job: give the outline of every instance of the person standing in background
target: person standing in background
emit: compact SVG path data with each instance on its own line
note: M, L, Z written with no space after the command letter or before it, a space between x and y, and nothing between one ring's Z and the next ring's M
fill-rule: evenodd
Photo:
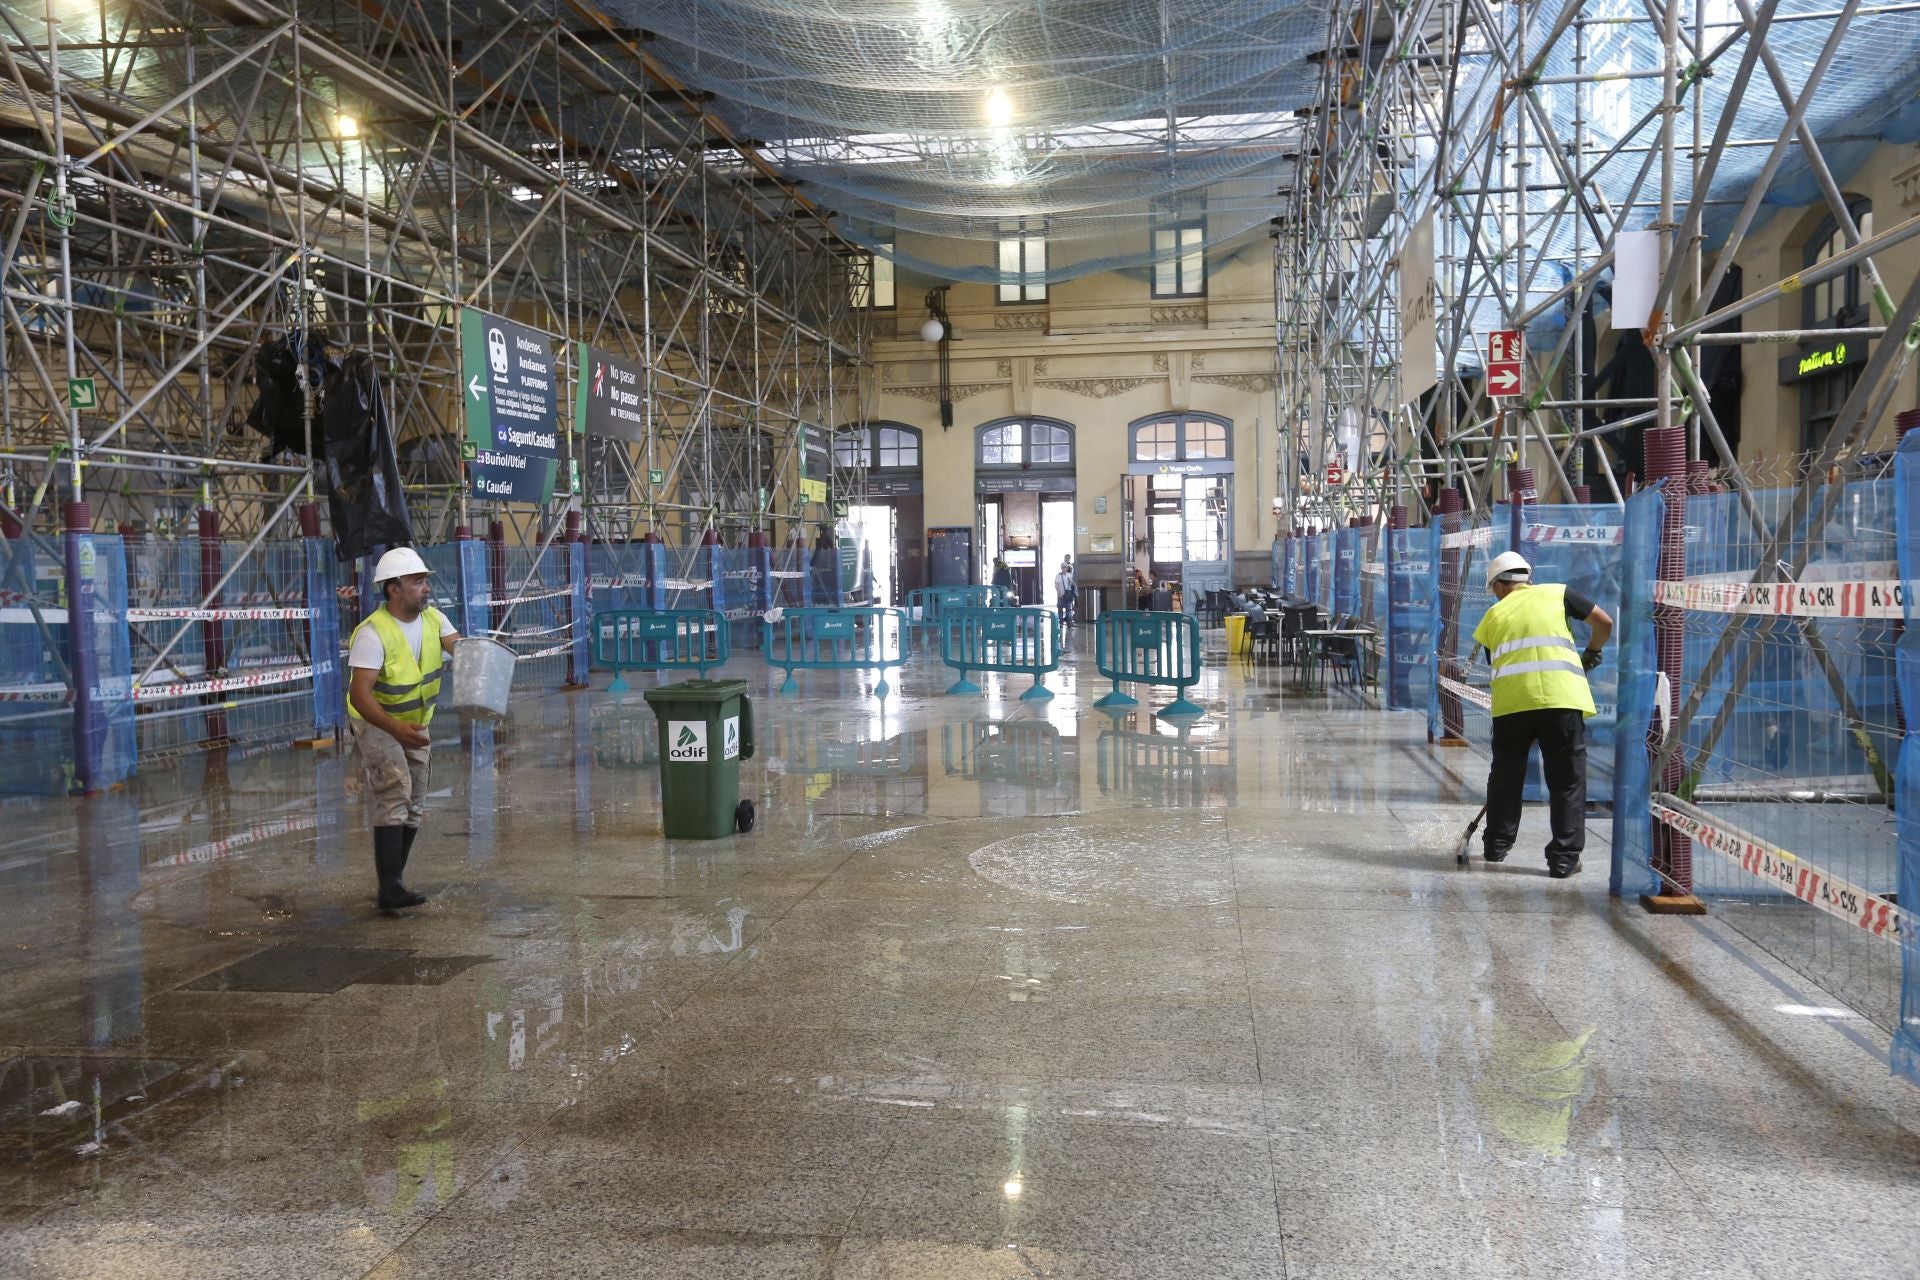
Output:
M1077 589L1071 556L1067 556L1054 582L1058 612L1063 622L1070 626L1074 624L1074 607Z
M425 903L425 896L408 890L401 879L421 822L430 773L430 725L441 683L445 656L451 654L459 635L448 618L429 604L429 569L415 549L402 547L386 551L374 569L374 583L384 602L354 629L350 643L348 705L352 737L366 777L368 806L373 826L379 909L388 912Z

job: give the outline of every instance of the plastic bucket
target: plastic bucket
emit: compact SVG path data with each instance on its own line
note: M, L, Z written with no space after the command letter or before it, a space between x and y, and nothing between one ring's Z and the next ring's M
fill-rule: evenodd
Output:
M498 641L476 636L460 638L455 651L453 666L453 708L459 712L480 718L499 719L506 716L516 658L513 650Z

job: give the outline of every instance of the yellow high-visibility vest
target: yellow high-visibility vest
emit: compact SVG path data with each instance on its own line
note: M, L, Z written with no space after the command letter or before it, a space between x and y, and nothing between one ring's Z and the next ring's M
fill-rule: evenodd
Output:
M401 627L383 604L354 630L356 639L361 629L371 626L383 644L384 662L373 687L374 697L381 707L401 723L425 725L430 722L440 688L443 657L441 634L445 616L429 605L422 613L422 652L417 660ZM353 704L349 690L348 711L354 719L364 719Z
M1543 584L1516 588L1489 609L1474 633L1473 640L1489 652L1492 668L1492 715L1496 717L1534 709L1575 709L1590 717L1596 712L1576 643L1565 618L1565 585Z

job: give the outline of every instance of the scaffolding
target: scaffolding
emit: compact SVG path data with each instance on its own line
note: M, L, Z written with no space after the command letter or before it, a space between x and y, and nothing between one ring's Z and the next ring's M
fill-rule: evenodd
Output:
M250 559L303 533L315 536L324 469L312 395L298 396L298 431L263 435L246 423L269 342L369 356L379 374L399 450L417 544L448 542L475 528L530 547L568 536L610 545L657 537L675 546L807 543L833 520L815 485L833 486L827 432L858 417L866 322L850 302L867 259L832 231L831 214L805 197L649 51L653 35L581 0L396 6L373 0L115 0L85 7L50 1L0 7L0 225L5 311L0 339L0 507L11 588L22 560L59 563L62 535L113 531L160 557L217 531L224 579L195 581L135 669L137 686L185 645L200 657L207 610L244 581ZM560 424L552 501L508 504L474 497L464 442L460 314L467 308L505 317L551 336ZM583 434L571 411L576 342L632 362L643 371L642 424L622 437ZM41 631L60 623L29 584L13 594Z
M1884 939L1913 931L1897 867L1915 855L1894 820L1895 764L1909 720L1895 689L1912 527L1896 496L1890 408L1920 346L1920 279L1883 276L1888 249L1920 234L1920 220L1866 226L1842 185L1878 140L1911 137L1896 113L1916 88L1917 5L1814 0L1543 0L1539 3L1342 0L1332 6L1319 95L1275 227L1281 383L1284 531L1296 541L1351 521L1431 527L1422 564L1438 603L1406 668L1433 658L1428 709L1436 742L1472 741L1485 680L1462 639L1483 607L1477 554L1507 547L1547 556L1548 533L1576 524L1614 527L1593 545L1614 559L1625 634L1638 637L1618 678L1619 754L1634 782L1615 789L1615 831L1639 882L1613 885L1658 911L1706 908L1883 1026L1901 1027L1902 960L1910 1019L1920 962ZM1754 343L1791 354L1820 339L1865 348L1829 427L1804 453L1756 464L1729 441L1715 377ZM1770 205L1814 207L1837 228L1829 250L1796 273L1734 270ZM1750 330L1754 310L1856 272L1861 307L1820 324ZM1613 375L1626 355L1642 362L1641 386ZM1628 503L1636 484L1661 487L1653 506Z

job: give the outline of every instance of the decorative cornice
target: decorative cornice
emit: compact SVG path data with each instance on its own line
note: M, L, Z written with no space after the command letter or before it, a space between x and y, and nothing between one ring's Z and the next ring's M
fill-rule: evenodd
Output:
M1011 379L1013 375L1013 357L1001 357L996 360L996 372L1000 377ZM1032 364L1032 373L1036 376L1046 373L1049 365L1049 358L1042 357L1033 359Z
M1899 192L1901 204L1907 207L1920 205L1920 163L1892 176L1891 182Z
M1107 398L1125 393L1145 384L1160 382L1160 377L1109 377L1105 378L1054 379L1036 382L1038 386L1093 398Z
M1157 305L1151 308L1151 322L1157 325L1182 325L1205 324L1207 319L1206 303L1193 303L1191 304Z
M940 388L936 385L912 385L908 386L890 386L885 388L886 394L904 396L937 404L940 398ZM1004 388L1007 384L1003 382L954 383L950 388L951 401L957 402L985 392Z
M1023 331L1044 332L1047 326L1047 315L1045 311L999 311L993 315L993 328L997 331Z
M1251 393L1261 393L1273 390L1277 385L1277 375L1270 373L1195 374L1194 381L1211 384L1229 386Z
M1156 372L1165 373L1169 371L1169 355L1164 352L1157 352L1152 356L1153 367Z

